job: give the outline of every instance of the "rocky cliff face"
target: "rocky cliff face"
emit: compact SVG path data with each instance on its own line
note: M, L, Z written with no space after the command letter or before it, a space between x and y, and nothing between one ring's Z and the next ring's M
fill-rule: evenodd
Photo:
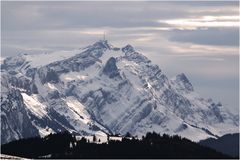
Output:
M21 95L21 92L17 89L12 88L8 88L9 85L7 81L3 75L1 78L1 92L2 90L1 99L1 142L2 144L16 139L25 138L39 135L38 131L36 127L32 125L31 120L28 115L25 104L24 105L23 99Z
M148 58L138 52L130 45L121 48L117 48L113 46L106 41L100 41L83 49L70 52L58 52L36 56L32 55L22 55L5 59L2 65L2 77L9 83L7 88L17 94L19 98L8 99L8 104L4 99L1 101L2 115L12 114L17 115L15 118L21 118L19 110L13 111L9 110L15 105L11 104L16 102L18 107L22 108L26 123L20 124L16 127L10 116L4 116L4 126L1 131L9 131L19 133L19 137L9 133L9 137L2 136L2 141L6 142L11 140L36 134L45 135L51 132L57 132L63 130L67 130L83 135L96 134L104 136L107 133L118 133L123 134L130 132L131 134L140 136L149 131L153 131L161 133L176 134L186 137L195 141L209 137L215 137L220 136L226 133L238 132L238 115L234 115L228 112L225 107L218 103L201 98L194 90L194 88L188 79L185 74L180 74L170 80L161 70L158 66L153 64ZM33 130L27 134L24 130L25 125ZM6 97L11 93L2 91L2 97Z

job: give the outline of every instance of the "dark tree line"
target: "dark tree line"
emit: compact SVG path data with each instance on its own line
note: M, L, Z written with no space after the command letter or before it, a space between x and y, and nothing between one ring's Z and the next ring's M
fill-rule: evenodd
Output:
M1 146L1 153L5 154L12 155L29 158L39 158L40 156L52 154L50 155L55 156L64 156L65 153L70 149L69 145L70 143L75 141L74 136L73 136L67 132L61 132L63 133L51 134L43 138L37 137L25 139L22 139L5 144Z
M227 156L193 142L185 138L182 138L178 136L170 136L165 134L161 135L154 133L147 133L141 140L133 137L129 138L129 134L121 140L123 141L113 141L111 140L106 143L99 144L93 143L88 142L86 138L83 138L79 141L76 140L75 136L66 132L62 132L64 133L51 134L43 138L36 137L34 138L24 139L8 143L1 146L1 153L5 154L12 155L29 158L63 158L67 159L72 158L175 158L232 158Z

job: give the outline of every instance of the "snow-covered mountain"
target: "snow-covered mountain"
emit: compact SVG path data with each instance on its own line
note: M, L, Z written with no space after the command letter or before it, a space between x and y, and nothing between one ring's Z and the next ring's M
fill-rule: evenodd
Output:
M204 99L194 92L194 88L185 75L182 73L171 79L166 76L157 65L153 64L148 58L138 52L130 45L120 48L115 47L106 41L101 41L82 49L72 51L56 52L47 54L33 55L22 54L14 57L9 57L3 60L1 67L1 142L5 143L15 139L38 135L43 136L52 132L58 132L64 130L68 130L77 134L84 135L90 135L95 134L103 136L109 133L116 133L125 134L129 132L133 135L141 136L150 131L154 131L159 133L176 134L186 137L194 141L198 141L209 137L216 137L228 133L239 132L238 115L234 115L227 111L226 108L219 103L215 103L210 99Z

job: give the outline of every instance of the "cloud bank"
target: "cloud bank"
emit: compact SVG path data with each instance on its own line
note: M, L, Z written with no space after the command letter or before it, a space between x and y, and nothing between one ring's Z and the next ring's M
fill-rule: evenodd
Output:
M3 1L1 7L1 17L2 45L1 56L5 57L27 52L31 54L61 50L70 50L86 46L102 38L104 31L110 43L117 46L124 46L128 43L135 46L136 50L145 54L155 63L159 65L168 76L172 77L178 73L185 72L201 94L206 96L213 97L216 101L220 101L227 106L233 111L237 111L239 106L238 97L238 67L239 63L238 59L239 49L239 12L238 1L222 2L149 2L145 1L135 2L85 2L69 2L65 1L55 2L9 2Z

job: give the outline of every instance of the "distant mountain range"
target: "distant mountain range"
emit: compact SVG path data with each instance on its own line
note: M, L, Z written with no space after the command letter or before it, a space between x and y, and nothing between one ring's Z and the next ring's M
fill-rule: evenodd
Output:
M212 138L209 138L205 140L201 140L199 143L200 144L216 150L216 151L224 153L224 154L229 155L233 157L238 157L239 159L239 133L234 133L236 134L228 134L223 136L216 139Z
M89 46L78 50L39 54L35 55L21 54L17 56L5 58L1 65L1 144L6 143L17 139L35 136L44 136L49 134L67 130L72 133L83 135L92 135L105 136L108 134L125 134L129 132L133 135L143 136L150 131L172 135L176 134L194 141L197 141L208 138L216 138L228 133L234 133L239 132L239 120L238 116L227 111L226 107L219 103L214 102L210 99L201 98L194 90L194 88L184 73L182 73L170 79L166 76L158 66L154 64L145 56L137 51L130 45L119 48L112 45L105 40L101 40Z

